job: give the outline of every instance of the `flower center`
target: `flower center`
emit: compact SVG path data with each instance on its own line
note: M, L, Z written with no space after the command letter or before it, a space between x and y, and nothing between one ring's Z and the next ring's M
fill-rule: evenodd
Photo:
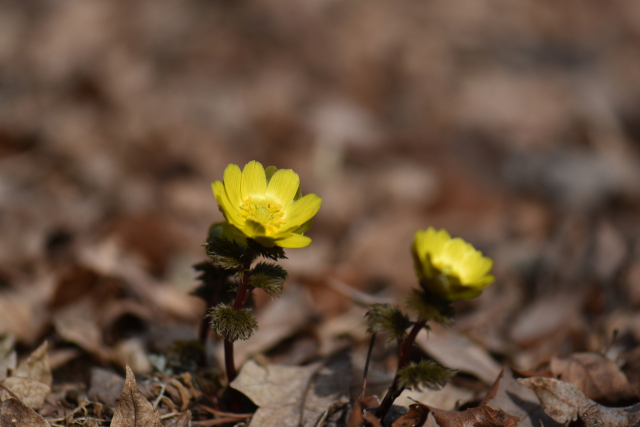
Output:
M251 220L262 225L265 229L267 235L275 233L281 225L287 221L284 216L283 206L280 204L263 200L255 201L254 202L250 195L242 204L240 207L240 215L245 221Z

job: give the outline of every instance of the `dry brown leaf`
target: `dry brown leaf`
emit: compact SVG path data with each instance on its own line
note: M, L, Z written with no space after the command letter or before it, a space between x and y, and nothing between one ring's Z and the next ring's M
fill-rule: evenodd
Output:
M487 351L466 337L451 330L435 325L428 335L422 331L415 340L417 344L437 361L448 367L472 374L487 384L492 384L500 373L500 365L489 355Z
M297 426L315 427L322 416L337 401L346 400L352 374L349 356L344 353L325 364L317 363L304 367L273 365L263 367L252 361L247 362L237 378L230 385L248 396L254 403L260 407L253 417L250 425L254 427L276 427Z
M40 415L19 400L14 398L9 398L0 404L0 427L50 427L50 424Z
M557 422L562 424L581 419L587 427L605 426L610 427L623 427L636 426L640 421L640 404L624 408L611 408L601 405L586 397L577 385L551 378L533 377L517 380L522 384L532 389L540 399L543 409Z
M129 366L127 366L124 388L115 408L114 415L111 424L112 427L161 427L160 414L154 410L152 405L144 396L137 387L134 374Z
M39 382L51 387L52 383L52 373L49 365L48 352L48 344L46 340L42 345L35 350L28 358L19 364L12 376L28 378Z
M424 406L417 404L413 404L409 406L409 412L403 415L398 418L393 422L392 427L412 427L420 425L421 426L425 421L430 412Z
M15 377L9 377L2 381L2 385L8 389L27 406L36 410L42 408L44 404L46 396L51 392L51 388L47 385L29 378Z
M118 398L122 392L125 381L122 377L111 371L97 367L91 370L90 386L88 392L88 396L90 400L101 402L112 408L116 406Z
M586 397L607 405L621 406L621 404L627 404L637 400L637 395L624 374L615 363L600 353L575 353L566 358L553 358L550 363L550 368L554 377L564 381L574 383L582 390Z
M101 332L97 325L95 317L95 311L92 302L88 297L81 301L68 307L58 310L53 317L53 322L56 330L64 340L76 344L92 355L96 357L104 364L108 363L109 359L109 351L103 342Z
M540 427L541 424L547 427L561 427L557 423L544 412L536 395L532 390L519 383L513 376L513 372L507 367L505 367L481 404L486 404L493 408L502 410L521 419L519 427Z
M452 383L448 383L440 390L432 390L426 388L420 391L413 389L405 389L398 398L394 401L394 405L409 407L417 401L429 406L447 410L453 410L457 404L461 404L473 400L475 393L471 390L453 385Z
M470 408L460 412L439 410L434 408L429 408L439 426L443 427L516 427L520 421L519 417L508 414L502 410L497 410L487 405L483 405L475 408Z
M307 293L302 286L293 287L259 313L257 318L260 329L248 340L235 342L234 349L236 363L242 364L250 356L267 350L293 334L307 322L313 312L313 308L309 305ZM218 355L221 365L224 359L222 345Z

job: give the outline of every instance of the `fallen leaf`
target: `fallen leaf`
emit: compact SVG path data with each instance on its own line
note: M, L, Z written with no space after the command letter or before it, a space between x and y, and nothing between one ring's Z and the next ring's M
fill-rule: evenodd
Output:
M606 405L620 406L637 400L637 395L624 374L615 363L600 353L575 353L566 358L553 358L550 363L550 370L554 377L564 381L574 383L582 390L586 397Z
M448 383L440 390L423 389L422 391L405 389L401 394L394 402L394 405L411 407L411 404L417 401L429 406L441 409L449 410L453 410L456 405L470 401L474 398L475 393L471 390L456 386L451 383Z
M446 366L453 369L472 374L487 384L492 384L500 373L501 367L488 353L485 349L476 344L466 337L451 330L435 325L430 333L421 332L416 339L416 343L425 351L437 361Z
M160 414L154 410L151 404L138 389L133 372L128 365L126 368L126 377L123 390L121 395L117 402L111 424L112 427L161 427Z
M111 371L103 368L96 367L91 370L90 386L87 394L88 394L89 399L100 402L112 408L116 406L118 398L122 392L125 381L122 377Z
M577 385L551 378L533 377L517 380L522 384L532 389L540 400L544 411L557 422L563 424L580 419L589 427L601 426L614 427L623 427L636 426L640 421L640 404L623 408L612 408L601 405L586 397Z
M15 377L9 377L2 381L2 385L8 389L19 399L30 408L38 410L44 406L46 396L51 392L51 388L47 385L35 380L29 378Z
M352 373L349 356L343 353L326 363L316 363L304 367L273 365L263 367L252 361L247 362L237 378L230 385L248 396L259 408L252 419L250 426L269 427L301 426L315 427L327 409L337 401L346 401Z
M267 350L286 338L292 335L307 322L313 311L309 304L306 292L303 287L297 286L286 292L257 315L257 319L260 329L254 333L250 340L237 341L234 346L234 350L236 363L241 364L250 356ZM221 345L218 357L222 365L224 360L224 353Z
M0 427L50 427L50 424L40 415L19 400L14 398L9 398L0 404Z
M152 372L152 367L147 356L142 340L139 338L130 338L119 342L114 346L111 357L112 361L121 367L130 366L134 373L141 374L146 374Z
M393 422L392 427L407 427L422 426L425 421L430 413L430 411L426 410L425 411L425 407L418 404L413 404L409 406L409 412L403 415L398 418Z
M108 363L109 359L109 351L103 342L101 332L97 325L95 318L95 313L92 302L88 297L79 302L56 311L53 317L53 322L57 332L64 340L75 344L97 358L104 364Z
M51 387L52 383L52 373L49 365L48 352L48 344L46 340L42 345L35 350L28 358L19 364L12 376L28 378L39 382Z
M529 388L521 384L514 378L512 369L505 367L483 401L481 402L493 408L502 410L521 419L519 427L540 427L541 424L547 427L562 427L546 414L540 405L540 401L534 392Z
M509 414L502 410L498 410L484 404L478 407L467 409L463 411L446 411L438 409L419 403L410 406L410 411L404 415L395 420L391 427L406 427L421 426L427 419L429 415L432 415L437 425L441 427L517 427L521 418Z

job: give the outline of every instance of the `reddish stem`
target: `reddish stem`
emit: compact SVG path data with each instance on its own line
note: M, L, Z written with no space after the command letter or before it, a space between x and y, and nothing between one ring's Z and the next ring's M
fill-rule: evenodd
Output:
M375 416L382 421L387 414L396 398L401 394L405 387L399 387L399 371L410 363L410 355L411 349L419 332L426 324L426 320L416 322L408 335L403 342L398 341L398 367L392 383L380 406L377 410Z
M236 296L232 307L236 310L240 310L247 300L250 291L248 283L249 279L249 272L253 258L252 255L248 249L245 253L245 260L241 270L242 276ZM225 366L227 373L228 382L231 383L236 378L237 374L234 362L233 342L229 341L225 339L224 343L225 357Z

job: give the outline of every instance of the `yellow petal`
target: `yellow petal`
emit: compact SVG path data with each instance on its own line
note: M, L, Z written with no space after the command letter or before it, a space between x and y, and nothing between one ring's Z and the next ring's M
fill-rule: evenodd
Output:
M323 200L314 193L310 193L291 204L285 207L286 217L288 221L286 226L289 228L298 227L312 218L318 211Z
M239 167L234 164L229 164L226 168L224 172L224 186L227 193L228 198L231 204L238 207L242 205L241 192L241 185L242 173Z
M274 173L269 182L266 193L266 197L269 199L277 202L284 206L290 205L299 187L300 180L297 174L292 169L280 169Z
M220 209L227 220L233 225L239 227L245 222L240 217L238 211L231 204L229 200L223 184L219 181L215 181L212 185L213 192L218 203Z
M309 237L298 234L293 234L283 239L277 240L276 243L277 246L285 248L302 248L308 246L312 241Z
M249 196L262 198L265 195L267 186L265 172L263 166L259 162L251 161L244 168L242 173L241 186L242 201L246 200Z

